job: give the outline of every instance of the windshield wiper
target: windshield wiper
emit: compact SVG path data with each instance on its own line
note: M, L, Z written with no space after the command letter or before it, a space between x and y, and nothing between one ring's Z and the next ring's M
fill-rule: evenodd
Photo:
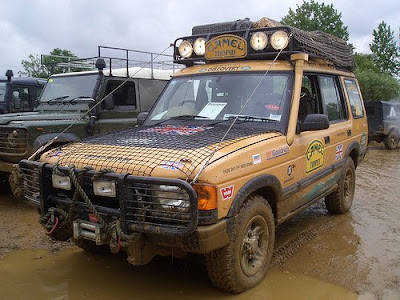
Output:
M232 120L237 118L238 120L246 122L255 122L253 121L260 122L277 122L277 120L269 118L263 117L254 116L246 115L240 115L238 116L230 116L226 119L228 120Z
M68 101L69 103L69 104L84 103L89 101L92 102L96 101L91 97L85 96L80 96L76 97Z
M57 97L49 100L45 102L50 105L58 103L64 103L64 101L61 101L69 97L69 95L64 96L58 97Z

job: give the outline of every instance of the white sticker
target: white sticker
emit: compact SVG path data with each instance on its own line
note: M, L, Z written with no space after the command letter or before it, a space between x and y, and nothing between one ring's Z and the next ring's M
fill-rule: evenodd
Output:
M389 117L397 117L396 114L394 107L392 105L390 112Z
M337 160L337 161L343 158L343 144L338 144L337 146L336 144L335 160Z
M259 154L254 154L256 155L252 155L253 163L254 164L260 164L262 160L261 155Z
M220 189L221 195L223 200L226 200L232 198L233 194L234 187L235 186L231 185L230 186L223 188Z
M276 121L280 121L281 119L281 115L272 114L272 112L269 117L269 119L276 120Z
M197 115L213 119L214 119L219 115L222 110L227 104L228 103L210 102L200 111L201 112Z

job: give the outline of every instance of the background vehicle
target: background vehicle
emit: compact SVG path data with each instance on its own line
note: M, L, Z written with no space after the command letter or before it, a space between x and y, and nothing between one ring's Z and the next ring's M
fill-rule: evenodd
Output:
M0 176L7 177L13 170L13 166L22 159L30 157L34 152L57 136L57 140L48 147L52 148L90 136L109 131L136 125L136 117L140 111L149 110L168 81L173 73L173 66L169 56L167 62L160 59L154 60L157 54L148 52L139 52L139 54L146 54L149 60L141 63L134 61L120 58L104 57L96 61L97 71L88 71L58 74L51 76L40 98L38 105L33 112L5 114L0 116ZM10 181L13 192L16 197L21 198L21 188L18 174L13 174ZM118 49L127 55L132 52L136 54L135 50ZM99 105L97 104L106 96L108 97ZM122 62L125 67L120 68ZM92 108L91 113L86 113Z
M386 148L390 150L396 149L399 145L400 131L400 103L396 102L374 101L364 103L367 113L368 119L369 135L369 139L379 142L383 142Z
M0 114L16 112L33 111L37 103L36 102L40 95L44 86L45 86L47 80L38 78L24 77L13 77L13 73L12 70L8 70L5 74L7 78L0 78Z
M266 27L241 21L239 30L234 22L194 28L195 34L175 40L174 60L187 66L175 74L149 113L142 112L138 118L139 127L103 134L44 153L38 161L21 161L20 165L25 177L26 199L39 208L43 226L56 239L73 238L78 246L89 251L102 251L106 248L113 252L126 251L129 262L135 265L147 264L156 255L180 256L188 252L204 254L210 279L219 289L236 293L252 288L262 280L269 266L274 246L276 227L324 197L328 211L339 214L347 212L352 205L355 185L355 169L366 153L367 121L358 84L352 71L351 47L320 33L307 33L291 27ZM297 44L299 39L310 42L311 47L328 50L317 53ZM338 59L329 62L327 56Z

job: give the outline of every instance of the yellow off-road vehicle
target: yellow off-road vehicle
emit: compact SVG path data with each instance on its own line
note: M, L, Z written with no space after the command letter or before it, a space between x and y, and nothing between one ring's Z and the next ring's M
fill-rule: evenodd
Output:
M126 251L129 262L135 265L147 264L156 255L179 256L189 252L204 254L209 275L214 285L223 290L238 293L253 287L262 280L268 268L273 251L276 227L324 197L328 211L335 213L346 213L352 205L355 186L355 169L365 154L368 130L364 107L357 81L351 71L353 65L350 48L342 41L320 32L306 32L290 27L264 27L261 23L243 22L194 27L192 35L175 40L174 60L187 66L175 74L149 113L138 116L141 126L104 134L54 149L42 155L39 161L21 161L20 166L24 173L25 199L39 206L41 223L55 240L73 238L77 245L89 251Z

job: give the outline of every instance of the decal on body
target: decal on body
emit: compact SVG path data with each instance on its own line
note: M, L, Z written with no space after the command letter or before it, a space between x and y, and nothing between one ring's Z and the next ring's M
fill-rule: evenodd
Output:
M231 198L232 198L234 189L234 185L231 185L220 189L222 200L227 200Z
M323 166L324 162L324 147L323 143L319 140L315 140L311 142L307 148L305 155L306 159L306 173L307 173L311 172Z

